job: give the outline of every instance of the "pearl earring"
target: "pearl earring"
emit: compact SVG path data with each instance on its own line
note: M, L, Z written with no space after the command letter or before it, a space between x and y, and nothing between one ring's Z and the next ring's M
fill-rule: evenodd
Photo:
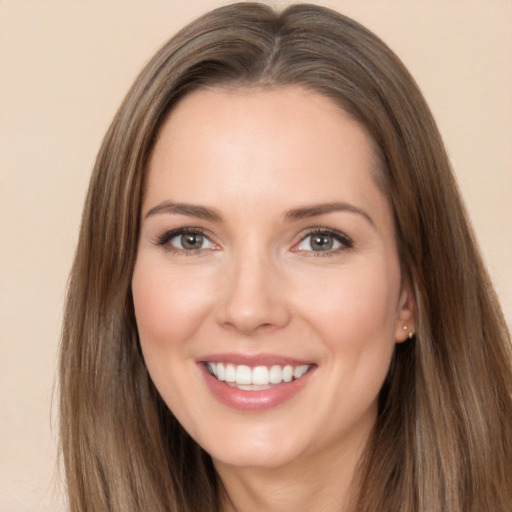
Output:
M415 333L413 332L415 331L410 331L408 335L408 339L412 339ZM404 324L403 329L405 331L407 330L407 326L408 325Z

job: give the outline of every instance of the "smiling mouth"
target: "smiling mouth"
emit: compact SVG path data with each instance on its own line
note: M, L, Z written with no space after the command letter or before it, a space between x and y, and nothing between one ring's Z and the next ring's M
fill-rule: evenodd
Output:
M287 383L297 380L304 376L313 366L312 364L294 365L282 365L260 366L251 367L246 365L239 365L227 363L213 362L206 362L205 365L209 374L219 381L241 390L252 391L256 391L268 389L280 384Z

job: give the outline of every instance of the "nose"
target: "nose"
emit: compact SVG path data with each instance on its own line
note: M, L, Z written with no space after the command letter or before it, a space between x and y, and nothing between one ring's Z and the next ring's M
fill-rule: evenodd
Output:
M284 327L290 322L291 312L286 292L285 280L278 264L269 258L262 255L252 255L248 257L240 257L231 264L222 281L217 306L217 322L224 327L233 329L245 335L252 335L262 332L268 332Z

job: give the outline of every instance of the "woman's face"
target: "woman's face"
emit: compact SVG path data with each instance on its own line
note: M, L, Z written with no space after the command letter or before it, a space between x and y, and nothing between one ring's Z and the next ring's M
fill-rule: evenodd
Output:
M283 89L205 90L194 92L181 101L163 125L150 160L143 204L141 234L132 284L136 318L144 357L150 374L163 399L189 434L221 465L241 467L280 467L293 462L337 455L344 458L361 448L376 419L378 394L387 373L395 343L404 340L412 327L410 290L402 283L391 210L387 200L374 181L378 165L365 131L328 98L291 86Z

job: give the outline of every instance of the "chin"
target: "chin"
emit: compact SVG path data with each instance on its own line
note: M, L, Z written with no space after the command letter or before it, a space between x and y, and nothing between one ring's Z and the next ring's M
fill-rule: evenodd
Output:
M200 443L212 458L215 464L223 465L241 468L277 468L285 466L298 459L302 450L298 447L301 442L288 435L284 436L280 433L275 435L271 432L260 432L247 431L241 437L239 434L227 431L212 442Z
M255 447L246 447L248 448L237 447L234 449L223 449L219 447L215 450L209 452L214 462L215 466L228 466L243 469L275 469L287 466L297 458L297 454L284 453L276 447L274 450L272 447L267 446L264 452Z

